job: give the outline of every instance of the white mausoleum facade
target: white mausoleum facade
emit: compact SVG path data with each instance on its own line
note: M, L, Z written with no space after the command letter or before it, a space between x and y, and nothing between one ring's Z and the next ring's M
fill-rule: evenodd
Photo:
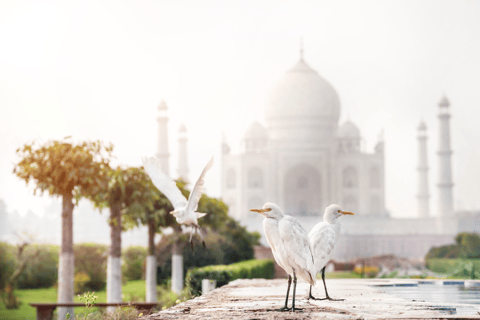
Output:
M231 215L242 221L256 215L248 209L261 207L266 202L274 202L280 205L286 213L296 217L309 217L322 215L325 207L332 203L337 203L345 209L363 216L386 216L384 196L384 164L383 141L379 141L373 151L367 154L362 148L362 139L359 128L351 121L339 124L341 106L337 92L331 85L301 59L295 66L283 75L270 95L265 110L265 126L257 122L252 123L246 132L243 142L243 151L239 154L231 154L225 141L222 150L222 198L229 206Z
M294 216L309 231L322 220L325 207L333 203L339 204L344 210L352 211L356 215L342 218L341 236L334 252L334 259L341 260L385 254L393 254L403 257L423 257L431 247L453 243L455 234L464 231L480 231L480 214L454 214L453 208L450 140L449 135L449 104L445 97L440 103L440 136L439 159L440 167L438 191L442 196L435 216L429 215L428 164L426 153L427 129L424 123L419 126L418 202L418 218L400 219L390 217L385 207L385 185L384 142L381 134L373 150L365 151L360 129L350 120L339 124L341 108L339 96L331 84L310 67L301 57L300 61L282 76L270 94L264 109L264 124L253 122L245 133L240 154L232 154L225 139L222 143L221 176L221 197L229 206L230 215L237 219L251 231L257 231L263 235L263 218L248 209L262 207L265 202L273 202L279 205L285 213ZM262 244L267 245L266 240L262 238Z

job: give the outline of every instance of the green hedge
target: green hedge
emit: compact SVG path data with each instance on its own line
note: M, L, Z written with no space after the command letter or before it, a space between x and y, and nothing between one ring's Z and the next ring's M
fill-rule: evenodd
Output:
M138 246L130 246L122 251L123 264L122 265L122 275L129 281L145 279L144 275L145 271L145 261L148 254L148 250L146 247Z
M196 296L201 294L202 280L205 279L216 280L217 287L223 286L233 280L245 278L249 279L260 278L270 279L273 278L274 270L274 261L270 259L258 260L254 259L240 262L229 265L215 265L191 269L187 273L186 280L186 284L189 289L191 294Z
M480 278L480 259L427 259L426 262L426 267L434 272L442 274L446 274L453 277L465 278L476 279Z
M60 247L55 245L38 244L40 245L32 245L27 247L24 253L27 256L33 256L38 250L38 254L35 259L30 259L23 273L19 276L17 284L20 289L29 289L48 288L52 286L57 282L58 276L58 268Z

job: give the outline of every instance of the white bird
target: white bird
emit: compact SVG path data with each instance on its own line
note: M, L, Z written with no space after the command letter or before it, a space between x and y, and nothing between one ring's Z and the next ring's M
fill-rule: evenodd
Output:
M270 246L275 260L289 275L287 293L285 301L285 306L278 311L301 310L295 307L295 296L297 279L297 275L312 286L316 283L314 261L307 232L299 222L294 218L288 215L284 215L281 210L276 204L270 203L266 203L262 209L251 209L250 211L257 212L265 217L263 223L265 235ZM292 304L292 308L287 308L289 292L293 276L294 283Z
M333 299L329 297L325 282L325 267L332 257L335 244L337 243L340 232L341 225L338 218L344 215L354 215L354 213L341 210L340 206L333 204L326 208L323 219L324 221L319 223L310 231L309 236L310 242L311 244L315 262L315 275L321 271L326 295L326 298L316 298L311 295L312 286L310 286L309 299L322 300L327 300L340 301L345 299Z
M174 210L170 212L176 219L178 223L192 227L192 231L190 235L190 242L193 247L192 237L195 231L198 231L202 239L203 246L205 246L202 233L197 220L207 214L205 213L196 212L203 189L205 173L213 166L213 155L212 157L203 170L194 187L189 197L188 201L178 188L173 180L169 176L162 172L160 163L158 159L153 157L147 158L142 158L144 168L147 173L158 190L162 192L169 200L174 208Z

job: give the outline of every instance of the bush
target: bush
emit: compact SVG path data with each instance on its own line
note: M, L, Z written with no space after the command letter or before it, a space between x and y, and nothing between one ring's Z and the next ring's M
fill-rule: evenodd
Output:
M157 287L158 304L159 302L158 309L164 309L169 308L177 304L188 300L192 298L187 287L181 293L177 294L170 289L171 286L166 285L166 286Z
M475 279L480 278L480 259L430 259L426 260L426 264L427 268L434 272L442 274L446 274L452 277L458 278Z
M87 292L86 287L87 283L91 280L89 276L86 273L82 272L78 272L80 273L76 273L74 279L74 288L75 294L81 294Z
M379 268L378 268L374 266L370 266L364 265L366 266L358 266L354 268L353 272L359 275L369 278L374 278L379 272Z
M247 233L241 238L236 238L237 232L245 232L242 230L232 230L221 233L214 231L209 231L205 237L206 248L197 242L193 252L188 244L180 249L183 257L184 267L184 275L186 275L189 269L213 265L227 265L254 258L253 246L256 238ZM172 243L177 235L172 234L168 235L163 235L156 252L158 264L157 277L158 284L166 284L172 273ZM186 239L178 241L181 245L188 243ZM251 239L244 239L251 236ZM193 240L198 242L198 239Z
M465 256L466 255L465 251L463 247L458 245L459 244L451 244L453 245L448 245L437 247L432 247L427 254L425 258L426 260L438 258L443 258L450 259L461 258Z
M16 258L16 248L8 243L0 242L0 290L1 292L4 288L8 279L13 273L17 263Z
M139 246L131 246L125 250L122 254L123 259L122 274L129 280L140 280L144 279L145 267L145 262L147 255L147 248Z
M47 288L51 287L57 282L58 276L59 247L54 245L31 245L26 248L24 254L29 259L26 268L19 277L17 283L18 288L24 289ZM30 258L38 252L36 258Z
M205 279L216 280L217 286L218 287L222 286L234 280L244 278L259 278L272 279L274 272L274 261L270 259L259 260L253 259L229 265L216 265L199 268L190 269L187 274L186 279L186 285L192 295L200 295L201 293L202 280Z
M432 247L426 255L425 260L440 258L455 259L461 258L464 259L473 259L480 258L480 236L475 233L470 233L464 232L458 234L455 238L456 244L447 245L438 247Z
M108 253L108 246L104 245L89 243L91 244L79 244L74 246L75 264L75 274L83 272L89 276L90 280L85 285L85 290L90 291L102 291L106 286L106 273Z

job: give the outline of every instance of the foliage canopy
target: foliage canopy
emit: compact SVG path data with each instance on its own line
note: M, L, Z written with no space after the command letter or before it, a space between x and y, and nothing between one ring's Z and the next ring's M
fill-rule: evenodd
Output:
M82 142L78 144L68 142L68 137L63 141L50 141L43 145L35 142L25 144L22 148L17 149L17 153L21 158L20 162L16 165L13 171L16 175L27 182L34 181L36 185L34 193L38 191L60 196L67 195L73 195L77 200L83 196L97 193L102 187L103 179L102 179L109 161L113 147L112 145L105 145L99 141L93 142Z

